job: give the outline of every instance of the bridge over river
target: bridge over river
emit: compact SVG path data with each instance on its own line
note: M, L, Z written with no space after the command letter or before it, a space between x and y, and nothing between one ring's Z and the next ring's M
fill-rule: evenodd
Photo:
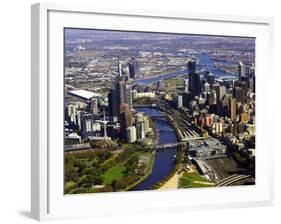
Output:
M168 143L158 144L156 148L157 149L165 149L175 147L181 144L184 144L180 142L171 142L173 143Z

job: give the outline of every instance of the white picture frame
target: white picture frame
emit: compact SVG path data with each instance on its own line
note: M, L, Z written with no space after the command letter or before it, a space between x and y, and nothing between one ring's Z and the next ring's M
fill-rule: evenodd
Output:
M112 9L98 9L93 6L54 4L46 3L39 3L32 6L32 41L32 138L31 199L31 213L33 218L39 220L109 216L161 212L177 212L198 209L227 208L269 205L273 204L273 148L270 133L263 131L269 129L271 120L269 102L263 93L264 89L270 94L270 80L261 74L268 73L273 74L271 68L273 44L273 19L269 18L241 16L221 15L185 12L178 12ZM165 191L157 191L91 194L67 196L63 195L63 151L61 135L63 131L63 114L61 110L62 105L63 87L62 83L63 79L63 37L62 33L63 27L93 28L101 28L117 30L163 31L175 33L179 32L184 33L244 36L251 36L256 37L257 93L257 137L256 186L251 186Z

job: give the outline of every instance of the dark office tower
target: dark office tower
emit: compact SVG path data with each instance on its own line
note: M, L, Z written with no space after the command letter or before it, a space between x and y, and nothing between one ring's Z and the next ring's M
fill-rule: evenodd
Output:
M192 94L193 79L193 75L194 75L196 70L196 66L195 61L189 61L187 64L188 75L189 75L188 89Z
M68 108L68 102L66 101L64 101L64 116L65 118L64 119L69 122L70 122L70 120Z
M130 110L129 105L124 103L120 105L120 125L122 138L126 139L126 130L127 128L132 126L133 120L132 122L132 117L131 108Z
M193 96L199 96L201 91L201 82L200 75L198 73L194 73L192 76L192 87L191 87Z
M123 119L123 124L125 128L133 126L132 125L132 119L131 108L130 110L129 105L124 103L125 104L120 105L120 114L126 115L123 117L126 119ZM121 125L122 127L122 124Z
M192 97L191 93L187 92L185 92L182 94L183 98L183 106L187 108L191 107L190 106L190 103L192 99Z
M134 79L135 77L136 79L137 74L137 70L138 64L136 60L134 59L132 59L129 63L128 65L129 69L130 78Z
M132 103L131 90L131 86L125 83L127 82L124 81L118 81L115 86L115 90L117 94L117 102L119 106L125 103L129 105L130 108L132 108Z
M245 103L246 102L247 94L247 89L245 88L243 88L239 86L235 86L233 90L233 97L236 98L237 102Z
M243 78L239 81L234 81L233 89L235 87L240 87L246 90L248 90L250 85L249 82L249 77L241 77Z
M188 68L189 82L188 81L189 86L188 88L190 92L191 92L193 96L199 96L201 91L201 84L200 75L196 73L196 62L194 61L189 61L187 65Z
M118 107L119 107L118 102L118 97L116 91L113 89L109 92L108 97L109 111L110 117L113 122L117 122L118 120L118 110L119 112Z
M128 104L130 109L132 109L132 98L131 89L131 85L125 84L124 99L124 103L127 103Z
M120 81L115 84L115 89L117 97L117 102L119 108L121 104L124 103L124 86L123 82Z
M241 84L240 85L244 88L245 88L249 89L250 87L250 77L246 76L242 77L241 78Z
M243 79L241 78L246 76L246 72L245 65L240 61L238 64L238 68L239 80L241 80Z
M193 61L189 61L187 64L188 71L188 75L191 75L195 73L196 71L196 61L192 60Z

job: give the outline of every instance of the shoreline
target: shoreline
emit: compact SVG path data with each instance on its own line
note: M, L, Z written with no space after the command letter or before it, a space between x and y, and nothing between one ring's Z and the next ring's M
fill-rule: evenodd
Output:
M126 188L125 189L124 191L133 191L133 187L134 188L138 185L144 181L151 175L154 164L156 157L156 152L157 154L156 147L157 143L158 145L159 136L158 132L156 128L152 119L148 116L149 117L149 121L150 125L153 130L155 144L155 148L152 151L152 158L150 160L149 165L149 169L147 173L144 176L134 183Z
M141 83L148 81L146 80L161 78L162 76L162 79L167 79L176 77L180 75L184 75L182 74L174 74L177 73L184 73L188 71L185 69L181 69L183 70L174 70L168 71L163 74L164 73L159 73L159 75L156 75L148 77L141 79L136 79L131 83L134 85L139 84L143 84ZM170 75L173 77L164 77L166 76L170 76ZM149 82L152 83L157 82L155 81L151 81L153 82Z
M165 184L158 189L159 190L177 189L178 189L179 181L179 180L181 176L177 171Z
M151 116L147 115L148 116L150 121L152 124L153 131L155 135L155 137L156 143L155 148L153 151L153 159L152 159L149 172L140 180L133 184L127 188L125 189L128 191L133 191L133 188L137 186L139 184L146 180L151 174L154 166L155 158L156 160L157 151L156 147L159 143L159 133L155 126L153 120L149 117ZM168 122L174 130L177 139L177 143L179 141L179 137L177 132L169 117L168 118L168 113L160 107L157 108L157 109L165 113L165 116ZM175 164L174 166L169 174L160 181L163 181L167 176L171 175L175 167ZM155 184L149 188L145 189L146 190L151 190L151 189Z
M153 151L151 160L149 164L150 168L149 166L149 170L147 174L142 178L141 178L137 181L131 185L124 189L124 191L134 191L133 188L137 186L139 184L146 180L147 177L148 179L149 175L151 175L154 163L156 156L156 151Z

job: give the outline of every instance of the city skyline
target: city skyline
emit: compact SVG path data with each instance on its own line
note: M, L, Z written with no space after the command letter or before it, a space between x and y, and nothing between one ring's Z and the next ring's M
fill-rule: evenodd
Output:
M255 184L255 38L159 33L72 29L65 28L65 149L65 193L88 193L155 189L204 187Z

